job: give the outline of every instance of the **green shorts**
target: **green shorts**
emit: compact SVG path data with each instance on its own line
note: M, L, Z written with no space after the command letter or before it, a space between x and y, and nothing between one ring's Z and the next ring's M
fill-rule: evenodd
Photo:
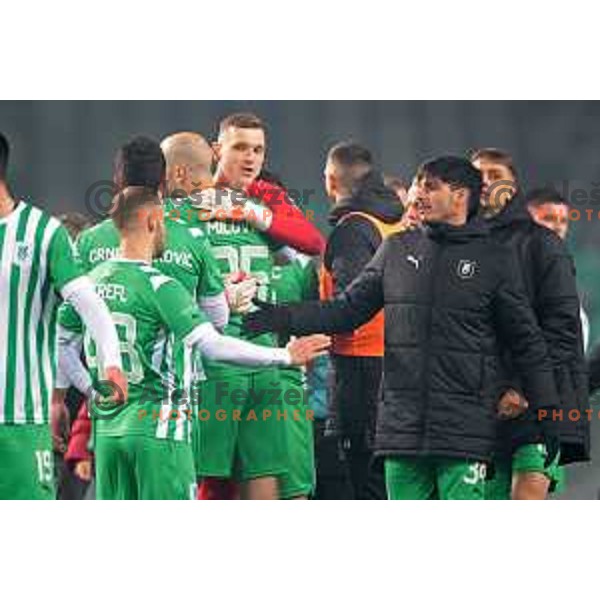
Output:
M55 499L55 488L52 445L49 425L24 425L0 425L0 500L8 499L31 500L48 500Z
M291 380L283 375L281 380L284 402L291 411L288 419L284 422L285 428L287 464L287 473L282 476L279 481L281 499L290 499L311 494L315 485L315 462L314 451L313 418L312 412L308 410L306 387L302 383ZM290 399L297 396L303 400L296 406L286 404Z
M486 482L486 500L510 500L512 493L512 479L514 473L525 473L530 472L543 474L550 480L549 492L559 492L564 488L565 472L563 467L559 465L560 455L547 467L544 466L546 455L546 450L544 444L528 444L520 447L513 453L511 465L508 461L495 461L492 478Z
M446 459L410 457L394 457L385 458L385 475L388 500L426 500L430 499L449 500L484 500L486 464L478 461L462 459Z
M196 484L192 448L190 444L184 442L153 438L141 435L116 437L97 435L95 439L96 477L96 490L97 498L103 500L189 500L196 498Z
M272 476L279 477L287 471L285 421L292 417L293 407L283 404L281 397L281 387L278 369L269 368L257 373L239 374L221 379L209 379L201 385L201 399L193 428L193 442L197 477L232 477L240 481Z

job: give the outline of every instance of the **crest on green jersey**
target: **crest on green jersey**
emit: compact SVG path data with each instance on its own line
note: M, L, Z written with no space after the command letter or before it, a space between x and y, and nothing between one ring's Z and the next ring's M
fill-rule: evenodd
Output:
M23 265L31 262L33 250L30 244L22 241L23 242L18 242L15 249L14 262L19 265Z

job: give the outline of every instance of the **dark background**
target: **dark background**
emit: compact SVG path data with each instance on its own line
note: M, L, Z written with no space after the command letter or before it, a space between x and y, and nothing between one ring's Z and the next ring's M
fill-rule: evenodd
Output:
M480 146L498 146L513 154L525 188L545 184L556 184L580 210L595 209L591 217L582 212L580 221L572 224L570 244L575 254L582 297L592 322L592 343L600 334L600 259L597 251L600 241L600 207L589 202L591 190L600 190L600 102L388 101L382 102L278 101L244 102L216 101L53 101L0 101L0 130L8 136L14 149L8 177L16 195L26 196L55 214L69 210L85 211L85 191L97 180L111 179L112 159L118 147L134 134L142 133L160 138L178 130L194 130L214 140L219 119L233 111L254 111L268 123L268 166L282 177L290 188L314 191L306 208L314 210L324 231L328 201L323 193L322 174L327 147L341 140L353 139L370 147L385 172L410 177L420 162L439 153L462 153ZM595 497L600 486L600 421L594 417L596 465L571 469L568 497ZM600 411L600 401L593 406Z

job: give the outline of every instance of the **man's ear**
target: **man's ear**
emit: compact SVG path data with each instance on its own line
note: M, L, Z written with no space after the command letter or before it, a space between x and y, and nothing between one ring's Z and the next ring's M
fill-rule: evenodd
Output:
M179 164L174 166L174 176L175 180L179 182L186 181L188 169L186 165L179 165Z
M121 190L125 187L123 174L121 169L117 169L114 171L113 178L113 182L116 188L115 193L116 195L116 192Z
M155 210L145 209L145 213L146 225L147 229L150 233L154 233L156 229L157 225L156 220L157 218L157 214Z

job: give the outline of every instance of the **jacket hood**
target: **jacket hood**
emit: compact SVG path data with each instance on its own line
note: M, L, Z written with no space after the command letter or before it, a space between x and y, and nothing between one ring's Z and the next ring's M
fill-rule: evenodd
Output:
M369 171L361 181L358 189L354 195L343 199L336 203L329 213L329 221L333 226L346 214L357 211L368 213L386 223L395 223L401 219L403 212L402 204L394 192L385 186L382 175L376 171Z

